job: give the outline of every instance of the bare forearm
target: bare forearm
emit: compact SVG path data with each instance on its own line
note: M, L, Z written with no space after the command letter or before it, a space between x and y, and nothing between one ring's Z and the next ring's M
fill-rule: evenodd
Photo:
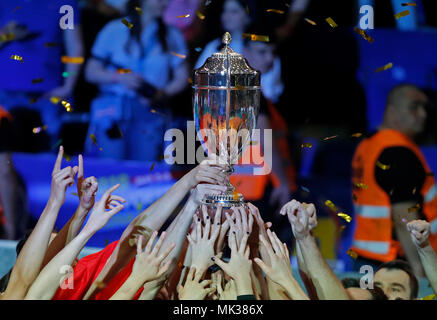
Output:
M349 300L347 293L342 284L333 272L321 254L312 236L309 236L302 240L298 240L305 264L308 270L309 275L313 282L317 291L318 297L323 300Z
M425 271L426 276L429 280L430 284L434 291L434 293L437 293L437 254L434 250L429 244L427 247L421 248L418 249L419 256L423 267Z
M141 280L137 279L131 275L110 299L111 300L131 300L135 295L144 283L145 282L141 282Z
M83 57L84 51L81 28L78 24L73 30L68 30L64 31L64 42L66 54L71 57ZM78 78L82 64L74 64L68 63L70 64L66 64L66 68L65 71L68 72L68 76L65 78L64 85L69 87L74 88Z
M283 284L284 289L285 289L288 296L293 300L309 300L308 296L305 293L299 285L297 281L293 278Z

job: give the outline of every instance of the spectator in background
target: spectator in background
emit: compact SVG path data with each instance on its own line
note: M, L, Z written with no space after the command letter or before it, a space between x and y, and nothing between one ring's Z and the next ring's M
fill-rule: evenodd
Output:
M107 24L99 34L92 49L92 55L86 67L85 76L88 81L99 85L100 95L92 102L89 134L94 134L102 150L98 153L100 157L156 161L162 153L164 129L169 118L166 113L167 99L183 90L187 84L188 70L186 62L180 55L187 55L187 50L183 36L176 28L166 26L163 21L163 14L168 4L168 0L129 0L127 21L133 24L131 30L118 19ZM94 151L91 139L87 139L85 148L88 153ZM127 73L119 73L120 68L128 69ZM142 13L137 12L136 7L141 7ZM160 106L159 111L154 110L156 106Z
M243 34L248 27L252 20L246 9L247 3L243 0L225 0L223 3L223 7L221 12L221 21L223 32L227 31L231 33L232 41L230 45L233 50L241 54L243 53L244 43ZM283 85L281 81L281 61L279 57L275 56L273 62L268 71L262 74L261 80L262 90L265 97L273 102L277 102L283 90ZM220 50L222 44L221 37L212 41L205 46L194 68L198 68L203 65L208 57Z
M56 141L59 130L62 124L60 117L63 107L59 105L53 105L50 101L50 97L58 97L72 102L72 95L80 68L80 64L67 64L64 68L61 62L61 57L64 48L65 55L74 57L83 56L81 29L79 22L79 11L75 0L47 0L42 2L33 0L24 2L21 6L17 6L17 2L5 1L0 2L0 32L3 36L4 41L0 41L0 60L3 61L0 77L0 105L9 110L17 107L38 110L51 138L52 143ZM60 26L60 20L63 15L59 9L65 5L69 5L73 8L74 22L74 28L62 30ZM23 58L22 62L10 59L14 54ZM63 71L68 72L67 77L63 79Z

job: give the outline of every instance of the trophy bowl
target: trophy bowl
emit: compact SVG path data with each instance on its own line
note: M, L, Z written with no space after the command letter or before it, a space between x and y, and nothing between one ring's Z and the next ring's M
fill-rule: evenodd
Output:
M229 168L225 171L228 175L227 183L228 187L227 191L221 195L206 195L203 203L213 208L219 203L225 208L244 205L244 199L229 182L229 176L233 171L233 165L237 164L242 155L250 144L252 132L256 125L260 102L260 72L251 68L245 58L230 48L231 37L228 32L223 37L224 48L207 59L203 66L194 71L193 84L193 109L197 136L208 156L215 158L220 164L224 164Z

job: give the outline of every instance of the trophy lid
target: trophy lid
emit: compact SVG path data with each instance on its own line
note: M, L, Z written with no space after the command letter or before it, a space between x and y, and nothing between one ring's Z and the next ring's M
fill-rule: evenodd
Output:
M228 88L240 90L243 89L260 89L260 72L251 68L246 59L240 54L235 52L229 45L232 40L231 36L227 31L222 38L224 46L220 51L215 53L207 59L205 63L198 69L194 71L193 84L193 88L206 89L224 89Z

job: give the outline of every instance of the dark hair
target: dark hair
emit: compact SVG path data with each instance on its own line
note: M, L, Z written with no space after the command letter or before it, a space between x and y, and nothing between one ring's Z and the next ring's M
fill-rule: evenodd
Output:
M360 283L358 279L354 278L345 278L341 280L342 283L344 288L346 289L349 288L360 288Z
M371 293L372 297L372 300L388 300L388 297L387 297L382 289L378 287L377 288L375 285L373 289L366 289Z
M132 40L136 41L140 45L141 55L142 57L144 54L144 49L141 43L141 36L142 28L141 19L141 15L137 12L136 7L141 7L142 0L129 0L127 6L127 13L129 22L133 24L132 28L130 30L130 35L129 39L126 44L125 49L129 54ZM165 53L168 49L167 38L167 27L163 21L162 17L157 19L158 25L158 39Z
M418 286L418 281L412 270L410 266L406 261L402 260L394 260L381 264L379 267L377 271L378 271L384 268L385 269L392 270L394 269L401 270L407 273L410 279L410 288L411 290L410 299L414 299L417 298L418 294L419 284Z

